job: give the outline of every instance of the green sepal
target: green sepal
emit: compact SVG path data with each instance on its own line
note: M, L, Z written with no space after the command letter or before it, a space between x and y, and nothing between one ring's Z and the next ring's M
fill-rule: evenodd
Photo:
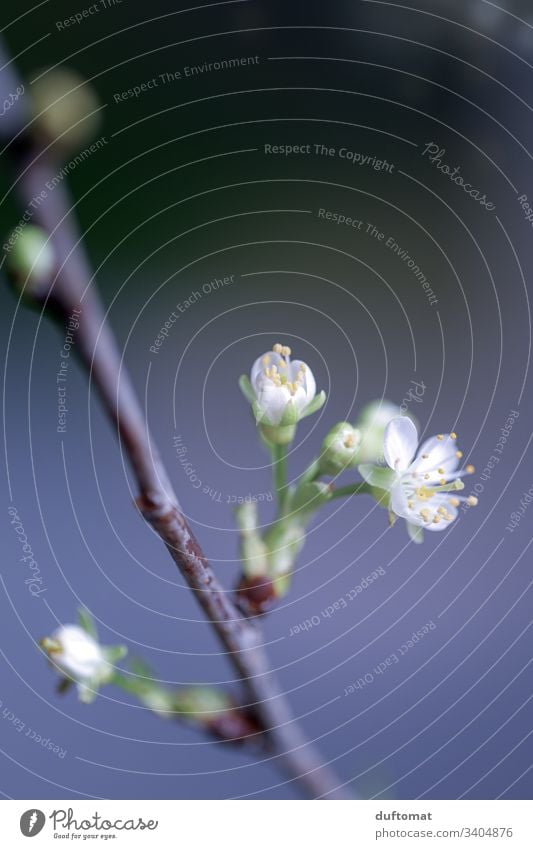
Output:
M78 682L77 686L78 690L78 696L80 701L85 704L90 704L94 702L98 695L98 690L101 682L97 679L89 679L82 682Z
M254 416L256 424L257 425L261 424L265 419L265 414L262 408L259 404L257 400L252 401L252 409Z
M358 466L358 470L362 478L372 486L382 490L389 490L396 477L395 473L391 468L377 466L372 464L361 464Z
M263 439L268 446L277 445L286 445L292 442L294 439L296 431L296 426L292 425L283 427L277 427L263 423L261 425L261 432Z
M293 426L297 424L299 419L299 414L296 405L292 399L287 402L281 418L279 424L282 427Z
M300 420L314 413L320 409L324 404L326 400L326 393L322 390L310 403L303 411L300 415Z
M250 404L254 404L256 400L256 396L252 386L250 380L247 375L243 374L239 379L239 386L241 391L245 398Z
M88 634L95 639L99 638L98 637L96 626L92 617L88 610L85 608L78 608L78 619L80 627Z
M410 538L414 543L418 544L423 543L424 537L424 531L423 527L410 522L406 522L407 531Z
M104 653L107 661L113 664L122 659L127 655L128 650L126 646L122 645L117 645L104 648Z

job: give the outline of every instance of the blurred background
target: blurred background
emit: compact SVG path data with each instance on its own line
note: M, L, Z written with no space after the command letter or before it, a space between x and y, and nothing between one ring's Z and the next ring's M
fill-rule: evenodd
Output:
M232 505L245 495L264 495L263 521L272 518L269 464L236 381L262 352L281 340L310 365L329 398L321 413L302 422L289 460L292 477L306 466L328 428L376 397L407 404L426 436L456 429L465 460L477 468L466 487L481 500L444 534L427 534L423 546L410 543L401 522L389 530L385 512L362 496L328 506L308 537L290 595L263 621L269 654L297 717L341 776L363 796L381 798L529 798L531 794L531 514L531 406L529 285L533 234L523 206L532 197L533 11L525 0L500 5L486 0L391 2L362 0L321 4L252 0L188 4L168 1L46 2L3 5L0 26L12 63L2 69L3 97L13 93L15 67L26 90L1 116L2 147L13 138L18 109L33 109L55 66L70 68L89 82L71 84L88 136L52 148L59 177L68 182L99 290L184 509L225 587L231 592L239 571ZM134 487L113 433L81 368L69 360L65 432L58 432L56 376L65 334L36 311L27 310L4 285L0 297L4 358L4 510L1 570L0 744L4 763L0 791L11 798L298 798L299 793L270 760L208 740L186 727L164 722L110 688L90 707L55 692L55 678L34 644L85 605L96 618L103 643L124 642L167 682L237 684L218 643L158 540L133 509ZM2 244L25 213L5 148L0 158ZM32 598L7 509L15 505L41 570L43 592ZM345 689L388 659L428 622L436 626L369 685L345 696ZM345 607L327 612L377 567L384 573ZM175 310L179 317L160 346L157 335ZM175 452L176 437L187 448L188 472ZM28 729L61 748L59 755L35 739ZM408 398L414 382L425 387L418 402ZM295 634L294 627L312 617L319 624ZM459 175L473 188L470 195L450 177ZM327 211L359 222L339 225Z

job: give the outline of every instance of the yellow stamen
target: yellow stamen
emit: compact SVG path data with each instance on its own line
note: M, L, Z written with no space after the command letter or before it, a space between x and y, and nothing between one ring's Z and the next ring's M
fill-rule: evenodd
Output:
M460 503L459 499L454 497L448 499L449 503L454 507L458 507Z
M465 471L468 473L466 474L471 474L475 473L475 468L473 465L469 464L468 466L467 464Z
M291 348L287 346L283 346L281 350L281 354L286 357L289 357L291 354Z
M474 496L470 496L467 498L467 502L469 506L477 506L478 504L478 498Z
M436 438L440 441L442 441L444 438L445 437L441 434L438 434Z
M463 457L463 452L459 450L455 452L455 456L460 459Z
M450 437L452 440L456 440L457 438L457 434L454 432L453 431L450 435Z

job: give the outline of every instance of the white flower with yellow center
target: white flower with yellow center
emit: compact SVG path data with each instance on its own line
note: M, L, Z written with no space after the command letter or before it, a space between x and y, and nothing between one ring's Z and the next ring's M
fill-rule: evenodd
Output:
M53 665L66 681L77 683L80 699L87 702L92 701L96 696L100 686L110 681L114 673L113 662L121 658L127 653L123 646L105 647L99 644L92 621L86 611L80 611L81 626L72 624L62 625L49 637L44 638L40 643Z
M252 405L257 423L270 430L268 436L273 437L272 429L286 428L291 429L303 418L318 410L326 400L323 391L317 395L315 377L307 364L299 360L291 360L291 349L287 346L277 343L272 350L262 355L253 363L249 380L245 375L240 380L241 389Z
M478 503L474 496L466 498L455 494L464 488L461 477L474 471L474 467L469 465L463 470L458 470L462 452L457 449L455 433L438 435L427 440L419 446L416 426L407 416L400 416L391 420L386 428L384 438L384 456L389 468L365 465L359 467L360 473L370 485L388 493L387 505L393 518L400 517L406 520L410 535L416 541L421 541L423 529L438 531L446 529L458 516L457 508L461 501L467 501L471 507Z

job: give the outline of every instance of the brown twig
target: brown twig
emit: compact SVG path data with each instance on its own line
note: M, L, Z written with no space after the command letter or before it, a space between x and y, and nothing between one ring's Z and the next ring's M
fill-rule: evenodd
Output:
M34 218L49 234L58 258L58 271L48 301L62 320L66 319L74 307L82 308L76 338L78 353L86 366L128 455L140 492L136 506L164 543L212 625L245 687L247 704L242 706L252 712L260 728L266 735L269 747L292 780L296 780L312 798L351 799L341 781L323 762L296 722L269 666L258 626L242 616L216 578L182 512L177 498L150 434L127 372L122 363L116 343L93 283L93 276L79 235L67 189L63 183L54 188L35 210ZM10 149L17 174L15 184L23 206L30 204L60 169L49 152L27 143L24 132Z

